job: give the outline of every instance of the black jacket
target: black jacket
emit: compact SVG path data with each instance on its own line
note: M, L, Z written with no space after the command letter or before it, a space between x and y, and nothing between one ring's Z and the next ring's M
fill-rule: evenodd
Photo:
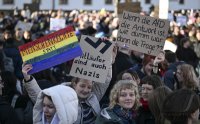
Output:
M136 124L155 124L155 119L153 115L149 109L147 110L146 110L141 106L138 110L138 112L136 118Z
M14 110L0 95L0 124L20 124L19 119L18 119Z

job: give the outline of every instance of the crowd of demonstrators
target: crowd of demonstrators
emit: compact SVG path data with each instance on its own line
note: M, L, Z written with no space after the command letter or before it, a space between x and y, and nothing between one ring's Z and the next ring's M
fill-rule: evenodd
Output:
M32 65L27 64L23 64L18 47L19 46L51 33L50 29L50 18L65 19L67 25L73 25L77 36L80 40L81 35L87 35L99 38L105 37L112 41L116 41L119 24L120 19L116 15L111 12L84 11L74 10L70 12L66 12L61 10L55 11L39 11L31 13L27 9L20 12L15 9L15 15L10 15L0 12L0 75L0 124L15 123L19 124L23 123L27 124L31 123L56 124L60 123L79 124L99 124L103 123L130 124L195 124L199 114L197 110L200 106L199 99L195 94L199 95L199 85L200 66L199 61L200 57L199 53L200 49L200 13L198 10L194 11L176 12L172 13L174 17L170 24L168 39L179 47L176 52L168 51L162 51L156 56L147 55L130 49L126 46L121 47L116 45L113 50L112 57L113 62L108 73L106 82L99 83L84 79L70 76L69 74L72 63L72 60L29 76L27 72L32 69ZM29 122L25 122L25 115L19 114L19 109L25 111L31 100L32 104L34 104L33 113ZM24 30L15 27L19 21L33 23L31 30ZM187 16L188 20L185 26L178 23L177 18L181 15ZM4 111L8 111L5 115L1 116ZM70 103L71 99L76 102ZM54 97L59 94L61 97ZM65 106L64 102L70 105ZM71 109L74 109L73 114ZM13 122L9 121L16 120Z

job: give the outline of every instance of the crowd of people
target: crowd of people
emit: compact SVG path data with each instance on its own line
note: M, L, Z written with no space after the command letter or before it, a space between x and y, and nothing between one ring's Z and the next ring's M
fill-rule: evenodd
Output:
M109 70L105 82L97 82L77 77L73 77L69 75L73 60L61 64L39 72L29 76L28 72L34 67L31 64L23 63L18 47L53 32L49 30L50 26L50 18L66 19L66 25L72 25L78 38L82 35L87 35L99 38L105 38L114 42L116 41L120 18L112 12L102 11L85 11L74 10L70 12L66 12L61 10L55 11L41 11L30 13L30 12L15 10L14 14L6 14L0 11L0 124L196 124L200 123L200 115L199 111L200 105L200 66L199 62L200 58L200 10L189 10L173 12L173 18L170 22L170 26L167 40L177 45L176 52L168 50L162 51L156 56L147 55L115 44L112 55L112 66ZM14 28L19 21L33 23L31 30L24 30L20 28ZM177 22L177 16L182 15L187 17L187 21L186 25L182 25ZM140 15L153 15L141 11Z

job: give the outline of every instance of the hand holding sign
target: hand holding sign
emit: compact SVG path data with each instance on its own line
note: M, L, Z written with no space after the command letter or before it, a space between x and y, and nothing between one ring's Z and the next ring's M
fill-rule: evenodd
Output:
M22 71L24 78L26 81L30 79L30 75L28 73L31 69L32 71L32 67L33 68L31 64L27 64L23 63L22 67Z

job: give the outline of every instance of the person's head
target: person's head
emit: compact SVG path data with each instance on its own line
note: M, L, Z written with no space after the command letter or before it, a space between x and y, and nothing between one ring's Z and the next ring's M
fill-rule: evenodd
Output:
M149 55L145 55L142 61L143 70L146 75L151 75L153 67L153 62L155 57Z
M50 96L46 95L44 95L43 104L43 110L45 118L48 123L52 123L51 122L53 118L55 113L56 113L56 109L54 105Z
M32 38L31 33L30 31L24 31L23 38L24 36L24 39L28 41L31 40L31 36Z
M75 90L80 100L81 99L85 99L89 97L92 91L93 82L89 80L78 78L73 78L72 81L72 86Z
M17 28L15 31L15 37L17 40L21 40L21 39L23 36L23 32L21 28Z
M182 64L177 66L176 76L179 82L181 82L181 87L184 88L193 89L199 87L199 81L195 73L193 66L192 66L188 64Z
M176 91L172 93L166 97L163 103L162 110L163 113L165 118L169 120L171 123L172 124L190 124L193 122L197 121L199 116L199 112L200 104L199 96L197 94L190 90L185 89L181 89L181 90Z
M5 30L3 36L4 34L4 40L8 40L8 39L12 38L12 32L9 30Z
M68 86L62 85L57 85L43 90L39 93L34 107L33 110L33 123L38 123L43 121L46 123L55 123L55 119L56 121L56 123L60 123L65 124L63 123L72 124L77 120L78 112L78 98L76 93L75 90Z
M149 95L154 91L152 90L156 89L158 87L162 86L163 84L160 78L161 77L159 77L156 75L152 75L150 76L145 76L141 81L141 96L145 101L149 101L148 100Z
M181 42L181 47L185 48L189 48L191 44L191 42L189 38L187 36L186 38L182 38L180 42Z
M117 76L118 80L132 80L137 82L138 85L140 82L139 76L138 76L137 72L133 71L129 69L130 70L126 70L122 72Z
M127 109L131 109L135 110L139 105L139 96L137 84L135 81L131 80L121 80L117 82L112 89L110 95L110 103L109 107L112 108L116 105L120 105L122 108Z
M156 124L163 124L164 120L164 118L161 112L162 106L165 99L171 92L172 94L172 90L165 86L160 86L162 87L159 87L156 89L149 95L148 102L149 107L153 115L154 115Z
M177 61L177 57L175 53L169 50L165 50L165 59L167 60L168 64L173 63Z

